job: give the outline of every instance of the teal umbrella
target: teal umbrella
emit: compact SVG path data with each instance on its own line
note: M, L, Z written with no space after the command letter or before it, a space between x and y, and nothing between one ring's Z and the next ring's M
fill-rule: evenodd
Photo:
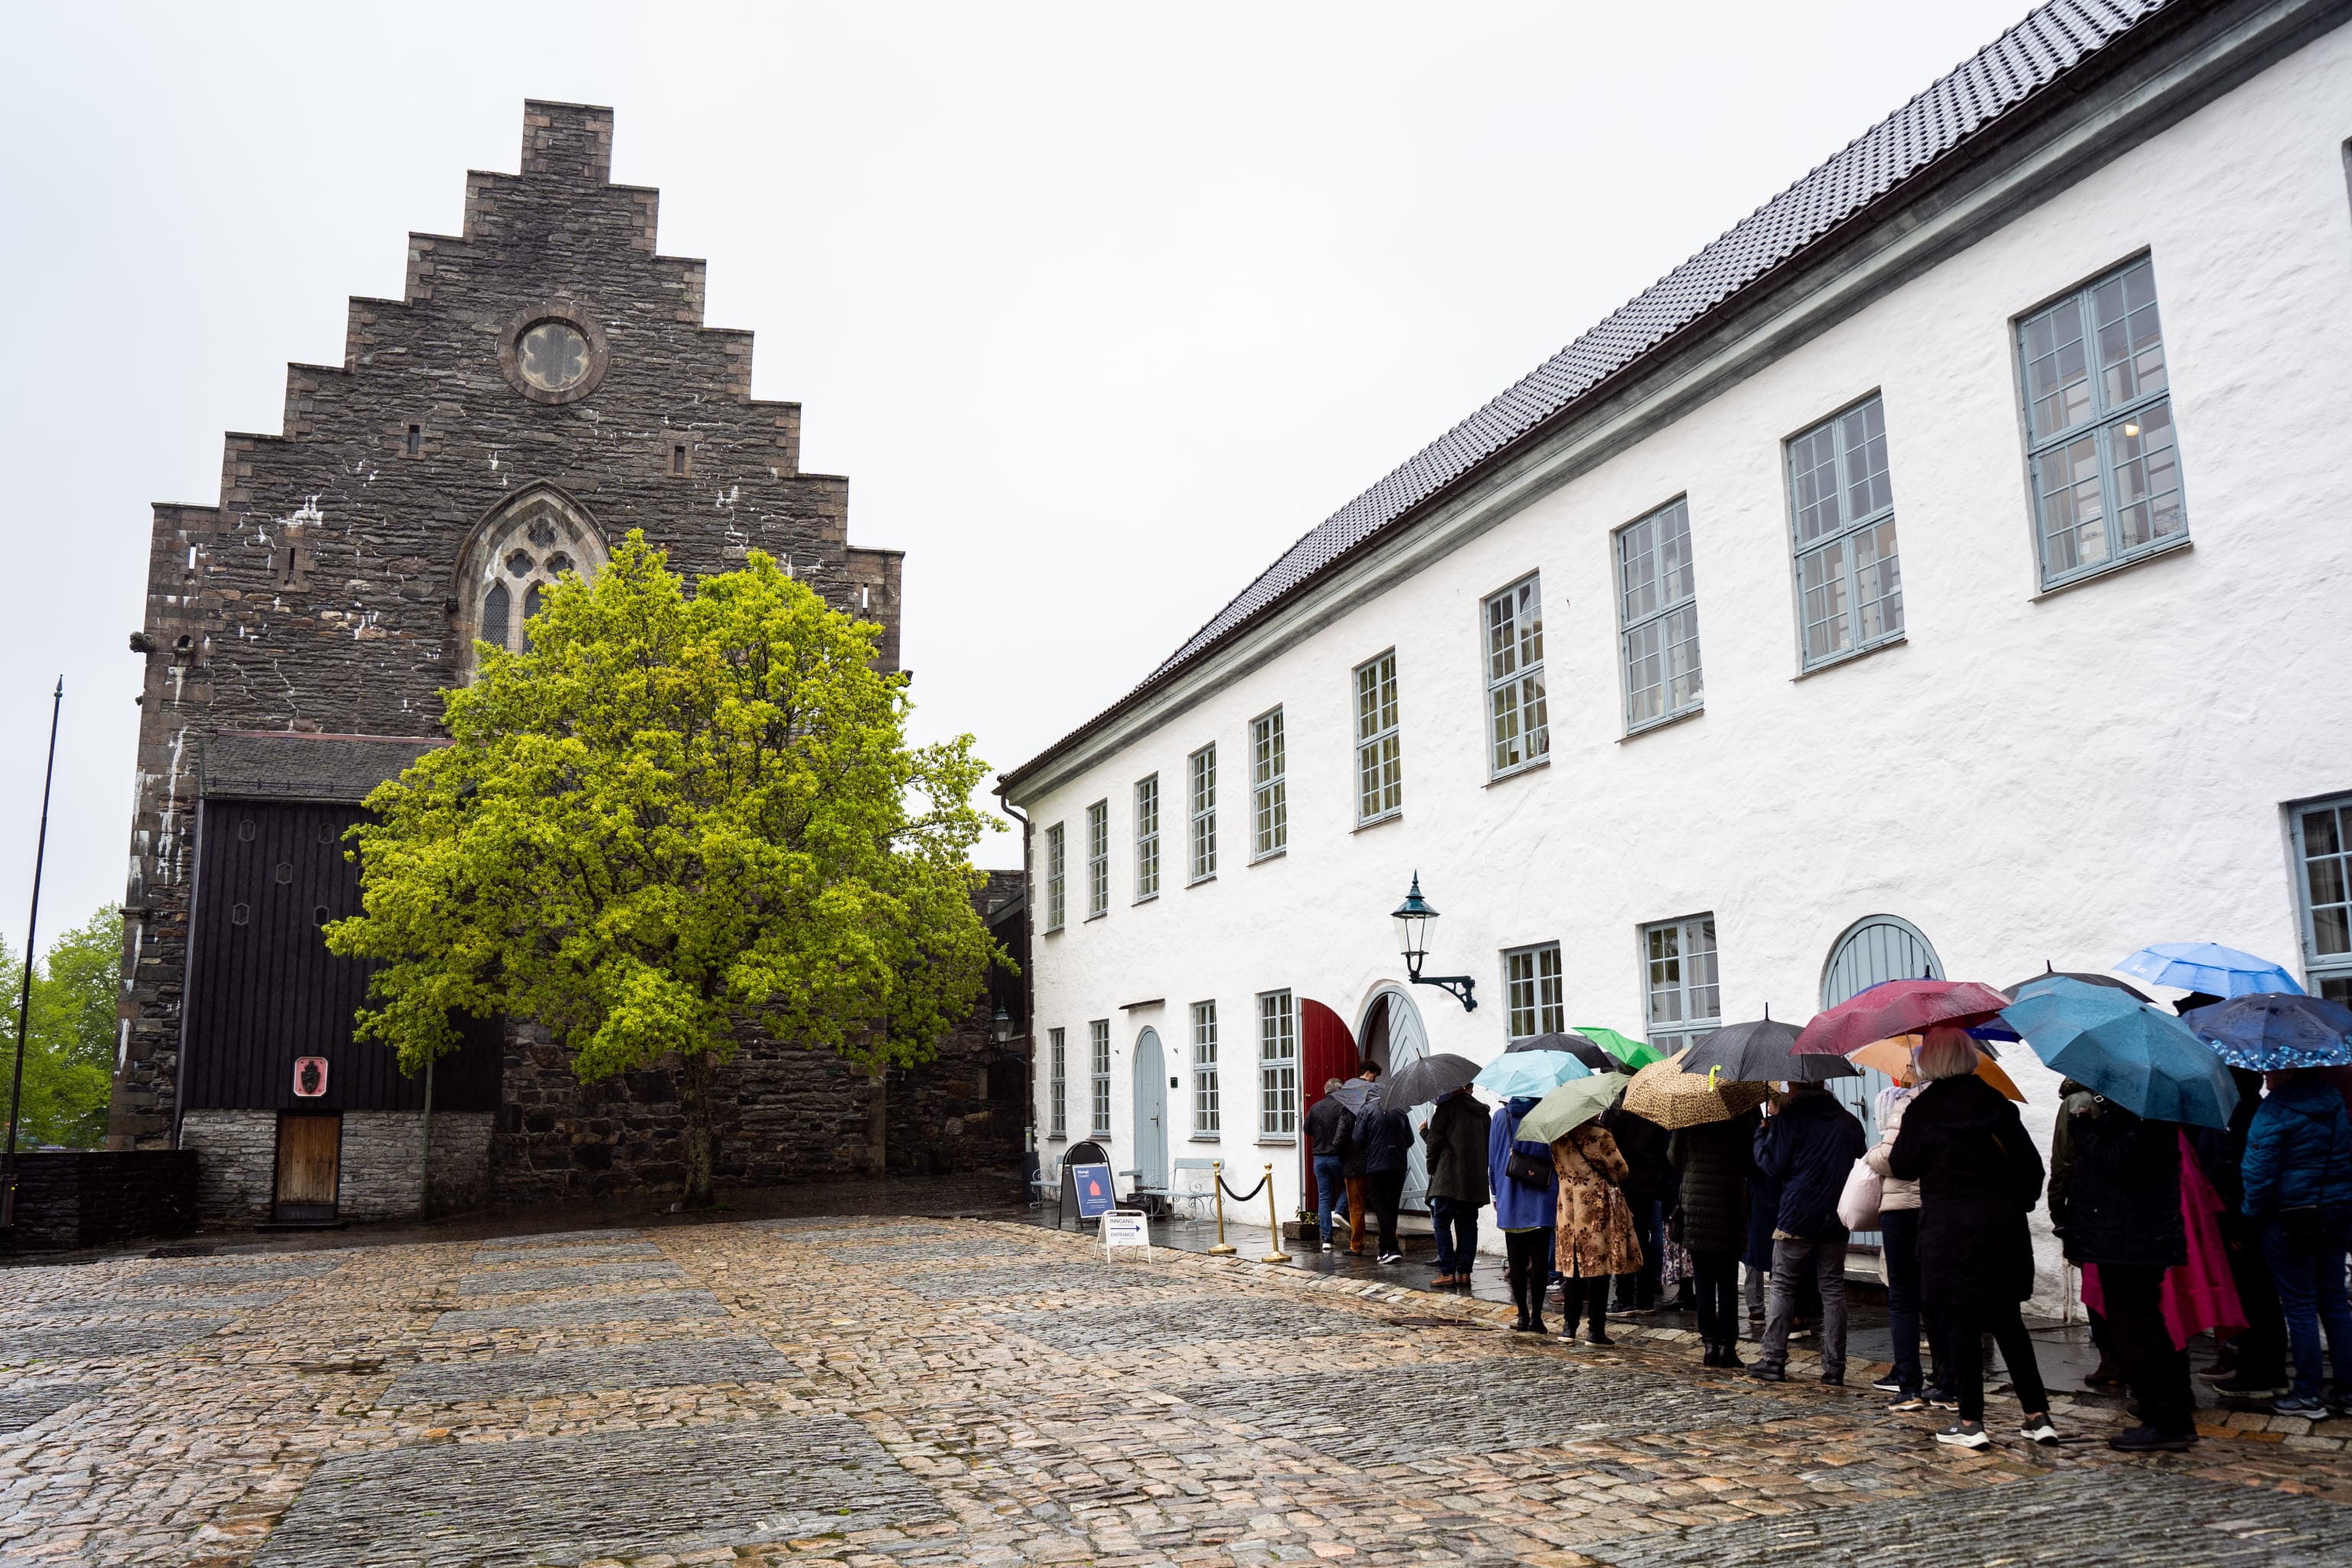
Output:
M1549 1092L1523 1118L1517 1133L1517 1140L1549 1144L1603 1113L1624 1091L1629 1080L1622 1075L1612 1072L1566 1082Z
M2239 1097L2234 1083L2218 1056L2180 1018L2113 988L2047 975L2027 988L2027 994L2001 1013L2045 1064L2143 1119L2225 1129Z
M1477 1073L1472 1082L1499 1099L1542 1096L1567 1081L1591 1077L1592 1069L1568 1052L1538 1050L1507 1053Z

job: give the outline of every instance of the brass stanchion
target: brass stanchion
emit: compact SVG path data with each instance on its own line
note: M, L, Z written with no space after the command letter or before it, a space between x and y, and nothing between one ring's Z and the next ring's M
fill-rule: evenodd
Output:
M1217 1243L1208 1250L1213 1255L1234 1255L1237 1249L1225 1242L1222 1205L1223 1187L1222 1180L1222 1161L1213 1163L1213 1194L1217 1226Z
M1291 1256L1280 1248L1280 1223L1271 1185L1272 1166L1269 1163L1265 1167L1265 1180L1269 1213L1271 1251L1262 1258L1262 1262L1276 1263L1291 1261Z

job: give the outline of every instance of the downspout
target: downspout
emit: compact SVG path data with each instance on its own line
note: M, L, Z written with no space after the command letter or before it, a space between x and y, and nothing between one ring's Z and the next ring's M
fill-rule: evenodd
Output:
M1021 966L1024 1037L1027 1047L1024 1053L1024 1150L1033 1164L1038 1164L1035 1092L1037 1042L1034 1001L1034 973L1037 951L1034 939L1034 890L1029 885L1034 825L1011 803L1005 793L1005 775L999 774L994 793L1001 812L1021 824L1023 832L1023 949L1026 959Z

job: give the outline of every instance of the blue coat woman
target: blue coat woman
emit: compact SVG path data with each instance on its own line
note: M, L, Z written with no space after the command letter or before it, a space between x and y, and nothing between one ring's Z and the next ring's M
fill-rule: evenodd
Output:
M1537 1101L1531 1097L1511 1099L1489 1124L1489 1182L1493 1193L1496 1224L1505 1235L1508 1278L1519 1316L1514 1327L1520 1331L1543 1332L1542 1310L1549 1270L1547 1263L1556 1215L1557 1181L1551 1171L1549 1146L1516 1138L1519 1124ZM1539 1164L1544 1172L1540 1183L1521 1182L1509 1174L1508 1163L1515 1152Z

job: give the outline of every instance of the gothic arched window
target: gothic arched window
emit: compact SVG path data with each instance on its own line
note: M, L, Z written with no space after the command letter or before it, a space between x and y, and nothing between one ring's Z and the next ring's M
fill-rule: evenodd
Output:
M476 668L478 641L520 653L529 649L528 622L541 610L547 591L568 573L591 580L609 556L600 531L579 506L551 487L540 484L505 504L479 525L468 545L457 577L458 628L463 640L459 667L461 679L470 679Z

